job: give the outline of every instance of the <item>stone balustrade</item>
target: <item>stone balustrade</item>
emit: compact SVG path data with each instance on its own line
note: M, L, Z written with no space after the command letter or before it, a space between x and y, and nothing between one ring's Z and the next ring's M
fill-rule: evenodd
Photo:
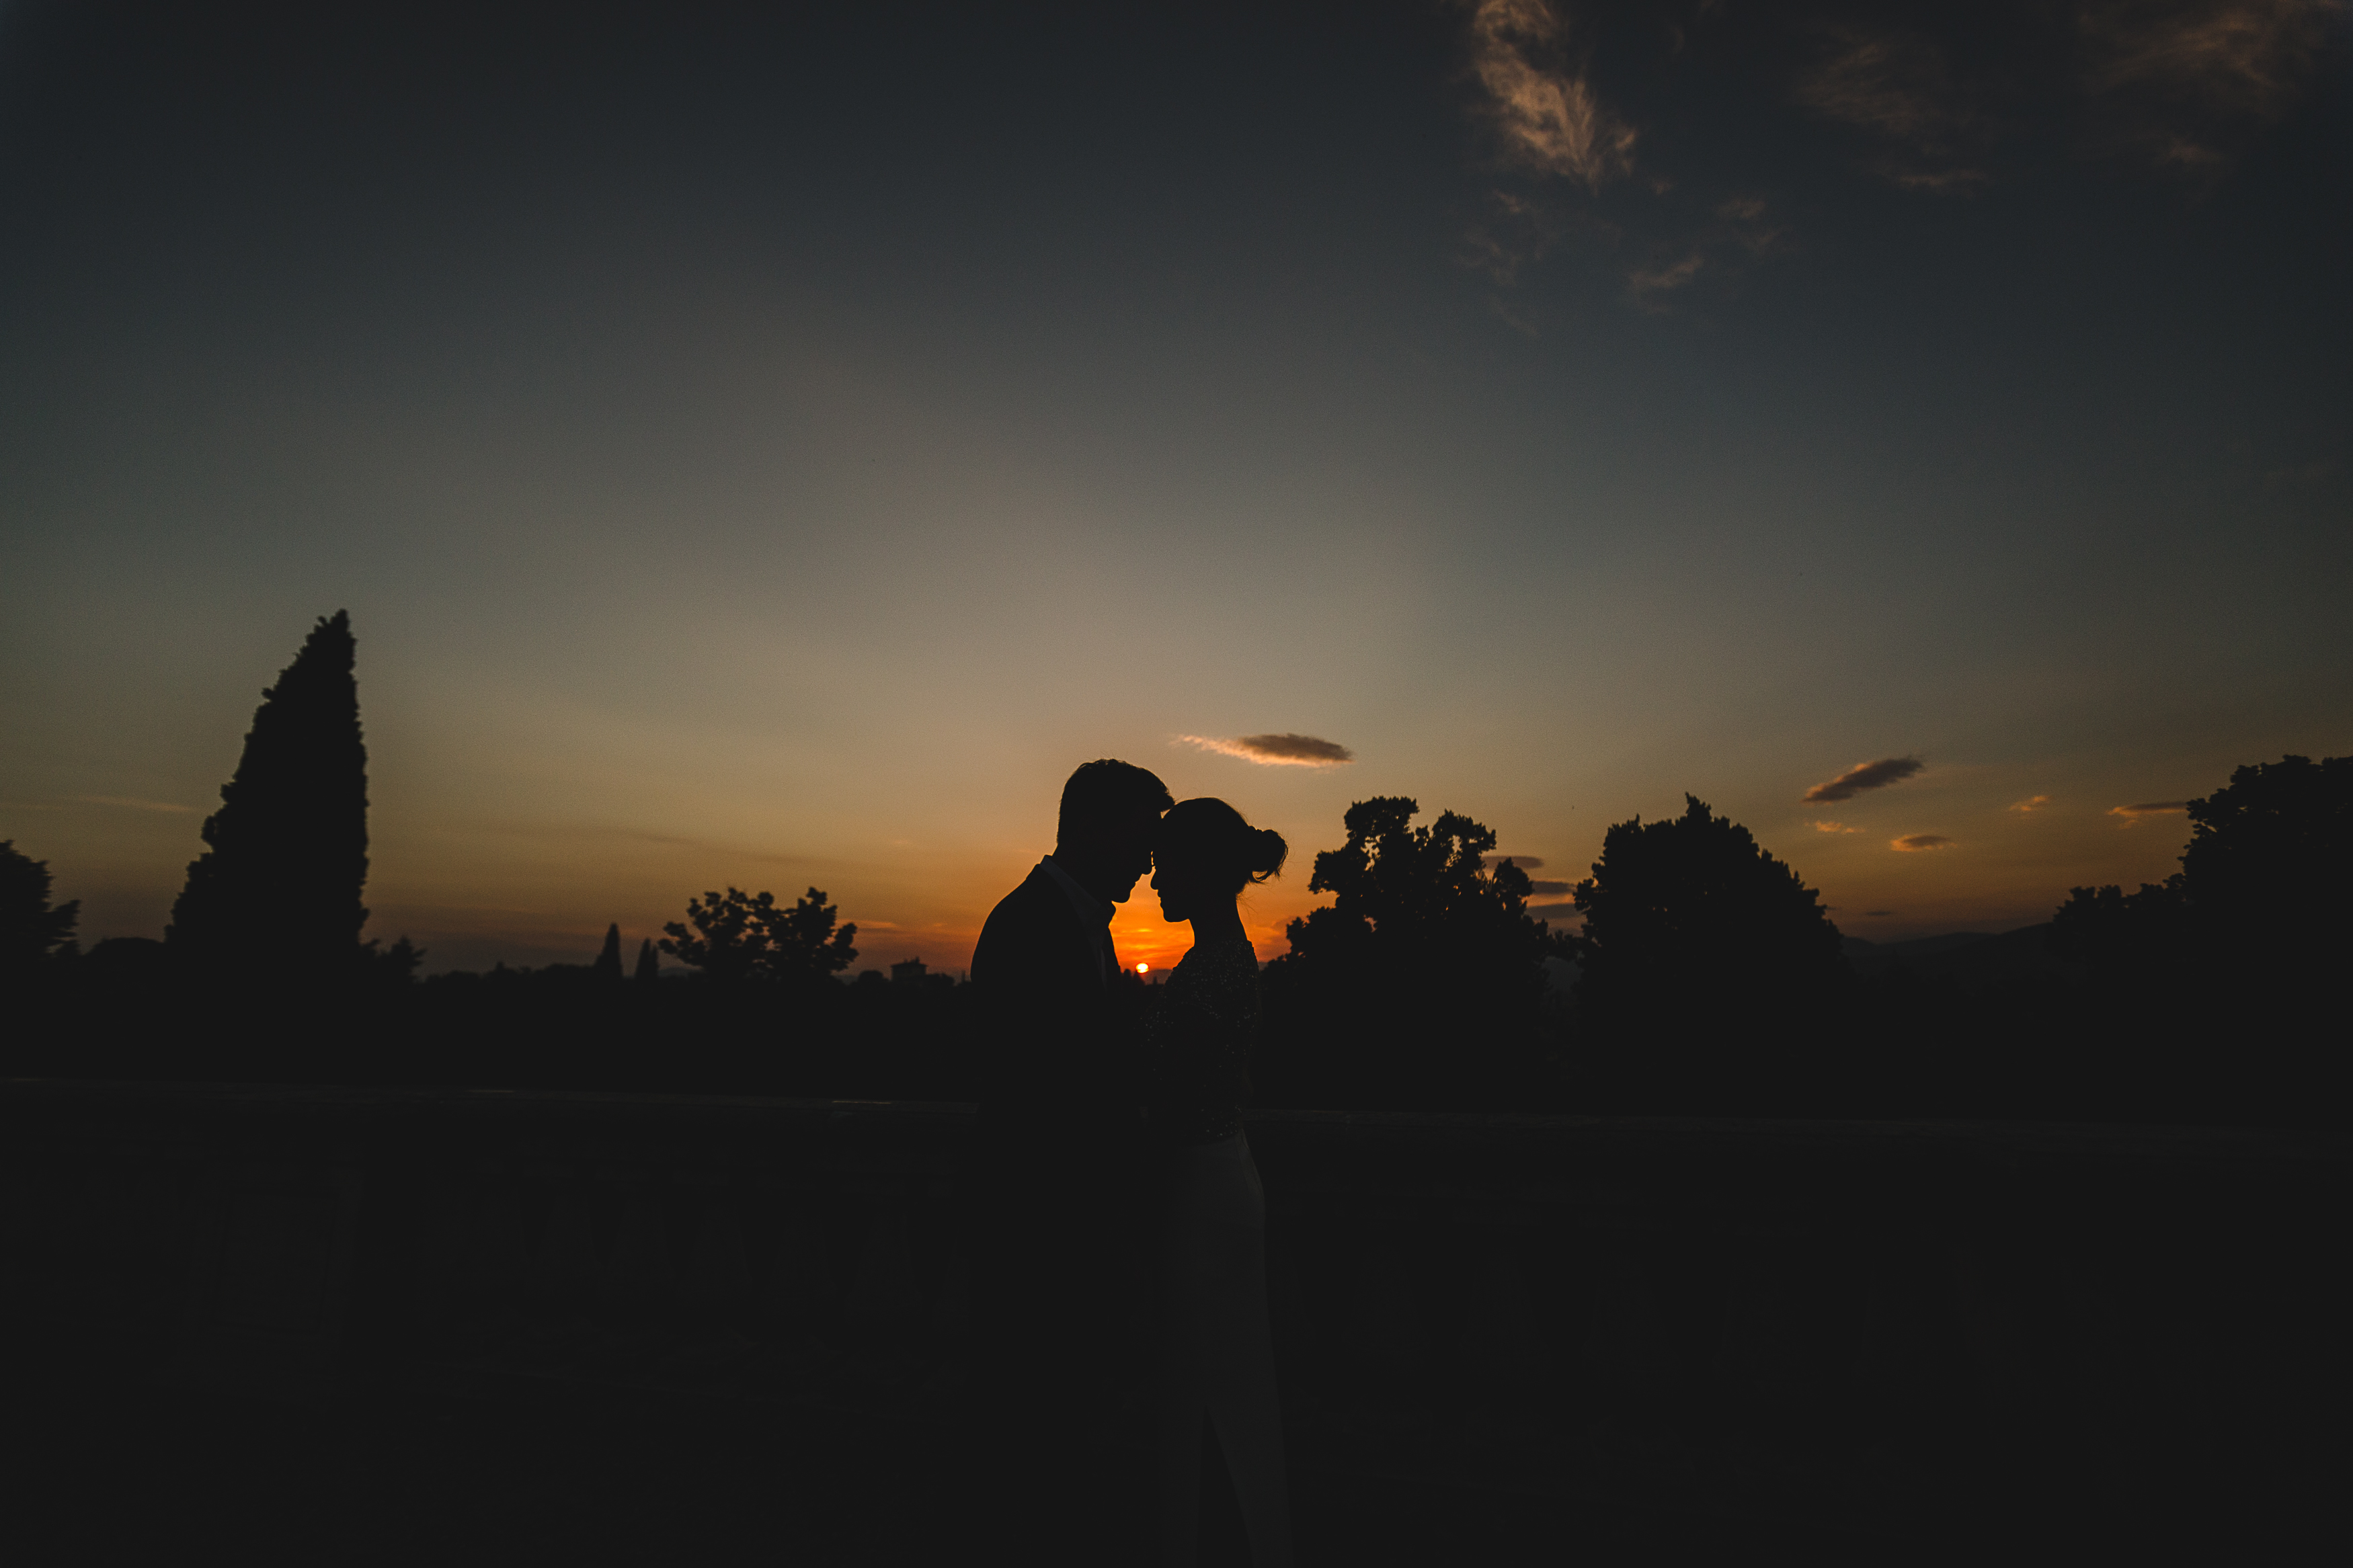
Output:
M2200 1130L1258 1112L1248 1129L1269 1189L1271 1300L1294 1464L1631 1506L1908 1533L1938 1521L2000 1531L2060 1514L2098 1530L2310 1520L2343 1458L2342 1141L2322 1134ZM195 1086L0 1082L0 1304L15 1354L80 1358L98 1374L301 1402L387 1383L475 1389L518 1378L656 1388L939 1422L956 1409L971 1345L960 1161L973 1119L964 1105ZM1141 1444L1145 1294L1133 1289L1133 1359L1104 1371L1103 1439Z

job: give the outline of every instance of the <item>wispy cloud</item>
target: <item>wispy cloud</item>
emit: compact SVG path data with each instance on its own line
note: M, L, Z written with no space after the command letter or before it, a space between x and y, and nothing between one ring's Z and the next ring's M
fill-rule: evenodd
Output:
M1892 917L1896 911L1890 910L1873 910L1862 911L1865 918L1885 918Z
M1817 820L1812 825L1818 832L1838 835L1856 834L1862 830L1833 820Z
M1508 286L1516 281L1521 268L1541 254L1541 247L1519 241L1519 237L1499 233L1494 226L1477 224L1465 232L1459 261L1463 267L1485 274L1499 285Z
M76 803L103 805L158 814L193 814L195 808L177 804L149 800L142 798L107 795L81 795L68 797Z
M2038 794L2011 804L2007 809L2022 815L2029 814L2043 809L2052 804L2052 797L2045 794Z
M1835 26L1824 29L1825 51L1796 81L1791 95L1799 105L1820 116L1866 132L1890 151L1878 163L1882 175L1906 188L1937 191L1964 191L1986 181L1986 173L1971 165L1964 152L1984 142L1984 116L1950 72L1941 45L1917 34Z
M1695 280L1705 266L1704 253L1696 250L1678 259L1654 267L1639 267L1630 270L1627 276L1629 288L1637 300L1644 300L1681 289Z
M2086 86L2114 117L2120 138L2143 149L2158 166L2192 176L2217 173L2231 161L2226 149L2250 128L2276 121L2299 99L2327 43L2328 24L2348 11L2347 0L2109 0L2084 7L2078 21L2087 63Z
M1502 188L1491 189L1465 232L1458 260L1508 290L1517 287L1535 265L1557 252L1582 253L1619 279L1626 303L1644 311L1667 314L1736 289L1756 258L1786 250L1787 212L1767 216L1765 200L1751 191L1710 191L1637 163L1638 131L1602 97L1583 12L1562 0L1452 0L1466 20L1466 54L1473 114L1489 128ZM1535 337L1548 313L1495 297L1490 308L1514 331Z
M1568 895L1572 891L1573 884L1564 880L1531 879L1530 897L1560 897Z
M1768 213L1767 202L1754 195L1727 197L1688 225L1676 243L1652 248L1648 258L1625 269L1628 294L1634 304L1651 310L1668 310L1680 292L1704 280L1736 279L1749 262L1783 250L1784 226Z
M1935 134L1962 118L1950 104L1941 50L1929 39L1895 33L1862 34L1845 27L1829 31L1830 51L1799 78L1793 94L1799 103L1825 117L1894 138L1914 142Z
M1803 797L1806 803L1833 803L1847 800L1865 791L1890 786L1918 774L1926 764L1915 757L1894 757L1858 764L1833 779L1810 788Z
M2145 817L2186 813L2188 803L2184 801L2147 803L2111 807L2106 815L2121 818L2120 826L2128 827L2135 826Z
M1929 851L1953 847L1956 841L1949 837L1935 834L1913 834L1899 837L1892 840L1890 847L1896 851L1908 853Z
M1525 871L1542 868L1546 863L1542 857L1521 855L1504 855L1491 854L1485 858L1490 861L1498 864L1507 859Z
M2084 7L2079 24L2092 51L2091 86L2105 90L2147 84L2169 88L2242 112L2272 118L2283 110L2301 91L2304 71L2323 43L2327 21L2348 9L2344 0L2122 0Z
M1488 212L1465 233L1459 260L1464 267L1485 274L1496 283L1507 287L1516 282L1523 268L1545 258L1561 239L1566 226L1565 215L1546 202L1512 191L1494 189L1488 192Z
M1263 764L1326 767L1353 763L1355 754L1347 748L1331 741L1293 733L1271 733L1228 738L1180 735L1176 741L1204 750Z
M1631 171L1636 132L1601 104L1582 69L1566 60L1568 30L1563 16L1544 0L1475 0L1471 8L1471 66L1483 96L1483 108L1511 160L1546 174L1574 181L1592 191Z

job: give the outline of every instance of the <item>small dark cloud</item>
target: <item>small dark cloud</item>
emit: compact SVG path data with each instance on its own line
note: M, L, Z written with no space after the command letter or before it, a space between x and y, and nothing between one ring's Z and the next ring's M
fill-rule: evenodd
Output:
M1312 736L1285 732L1224 738L1182 735L1176 740L1205 750L1264 764L1324 767L1345 764L1355 760L1352 751L1339 743Z
M1496 863L1508 859L1524 870L1538 869L1546 863L1541 857L1522 855L1490 855L1486 858Z
M1874 910L1862 911L1865 918L1891 918L1897 912L1892 910Z
M1829 803L1847 800L1864 791L1890 786L1913 777L1925 769L1925 763L1915 757L1894 757L1858 764L1831 780L1810 788L1803 798L1808 803Z
M1935 834L1913 834L1900 837L1891 840L1891 847L1895 850L1908 853L1934 850L1952 847L1956 841L1947 837Z
M1531 880L1530 894L1535 897L1558 897L1567 895L1572 889L1573 884L1565 880Z
M1551 920L1578 919L1582 916L1573 902L1560 902L1546 904L1532 904L1525 906L1525 912L1529 915L1539 919Z

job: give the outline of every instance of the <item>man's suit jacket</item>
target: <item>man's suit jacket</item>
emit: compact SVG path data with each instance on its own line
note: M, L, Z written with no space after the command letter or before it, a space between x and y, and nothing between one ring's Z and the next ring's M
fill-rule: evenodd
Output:
M1125 1354L1133 1249L1141 1232L1136 1201L1145 1141L1104 954L1060 884L1042 865L993 909L975 951L971 973L981 1028L982 1108L973 1177L973 1408L980 1423L974 1449L975 1516L996 1540L1020 1542L1033 1563L1098 1563L1103 1533L1095 1500L1126 1494L1111 1449L1089 1436L1103 1426L1092 1391Z
M1133 1141L1138 1101L1111 973L1094 938L1055 879L1041 866L993 909L975 951L971 974L981 1020L981 1116L984 1139L996 1143L1046 1137L1067 1156L1096 1140Z

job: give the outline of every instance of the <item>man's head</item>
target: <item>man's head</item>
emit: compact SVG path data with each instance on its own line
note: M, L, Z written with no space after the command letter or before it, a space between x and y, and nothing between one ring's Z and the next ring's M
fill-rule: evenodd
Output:
M1068 780L1061 796L1055 859L1083 887L1112 902L1124 902L1151 865L1151 847L1161 814L1175 803L1161 779L1147 770L1108 758L1081 765Z

